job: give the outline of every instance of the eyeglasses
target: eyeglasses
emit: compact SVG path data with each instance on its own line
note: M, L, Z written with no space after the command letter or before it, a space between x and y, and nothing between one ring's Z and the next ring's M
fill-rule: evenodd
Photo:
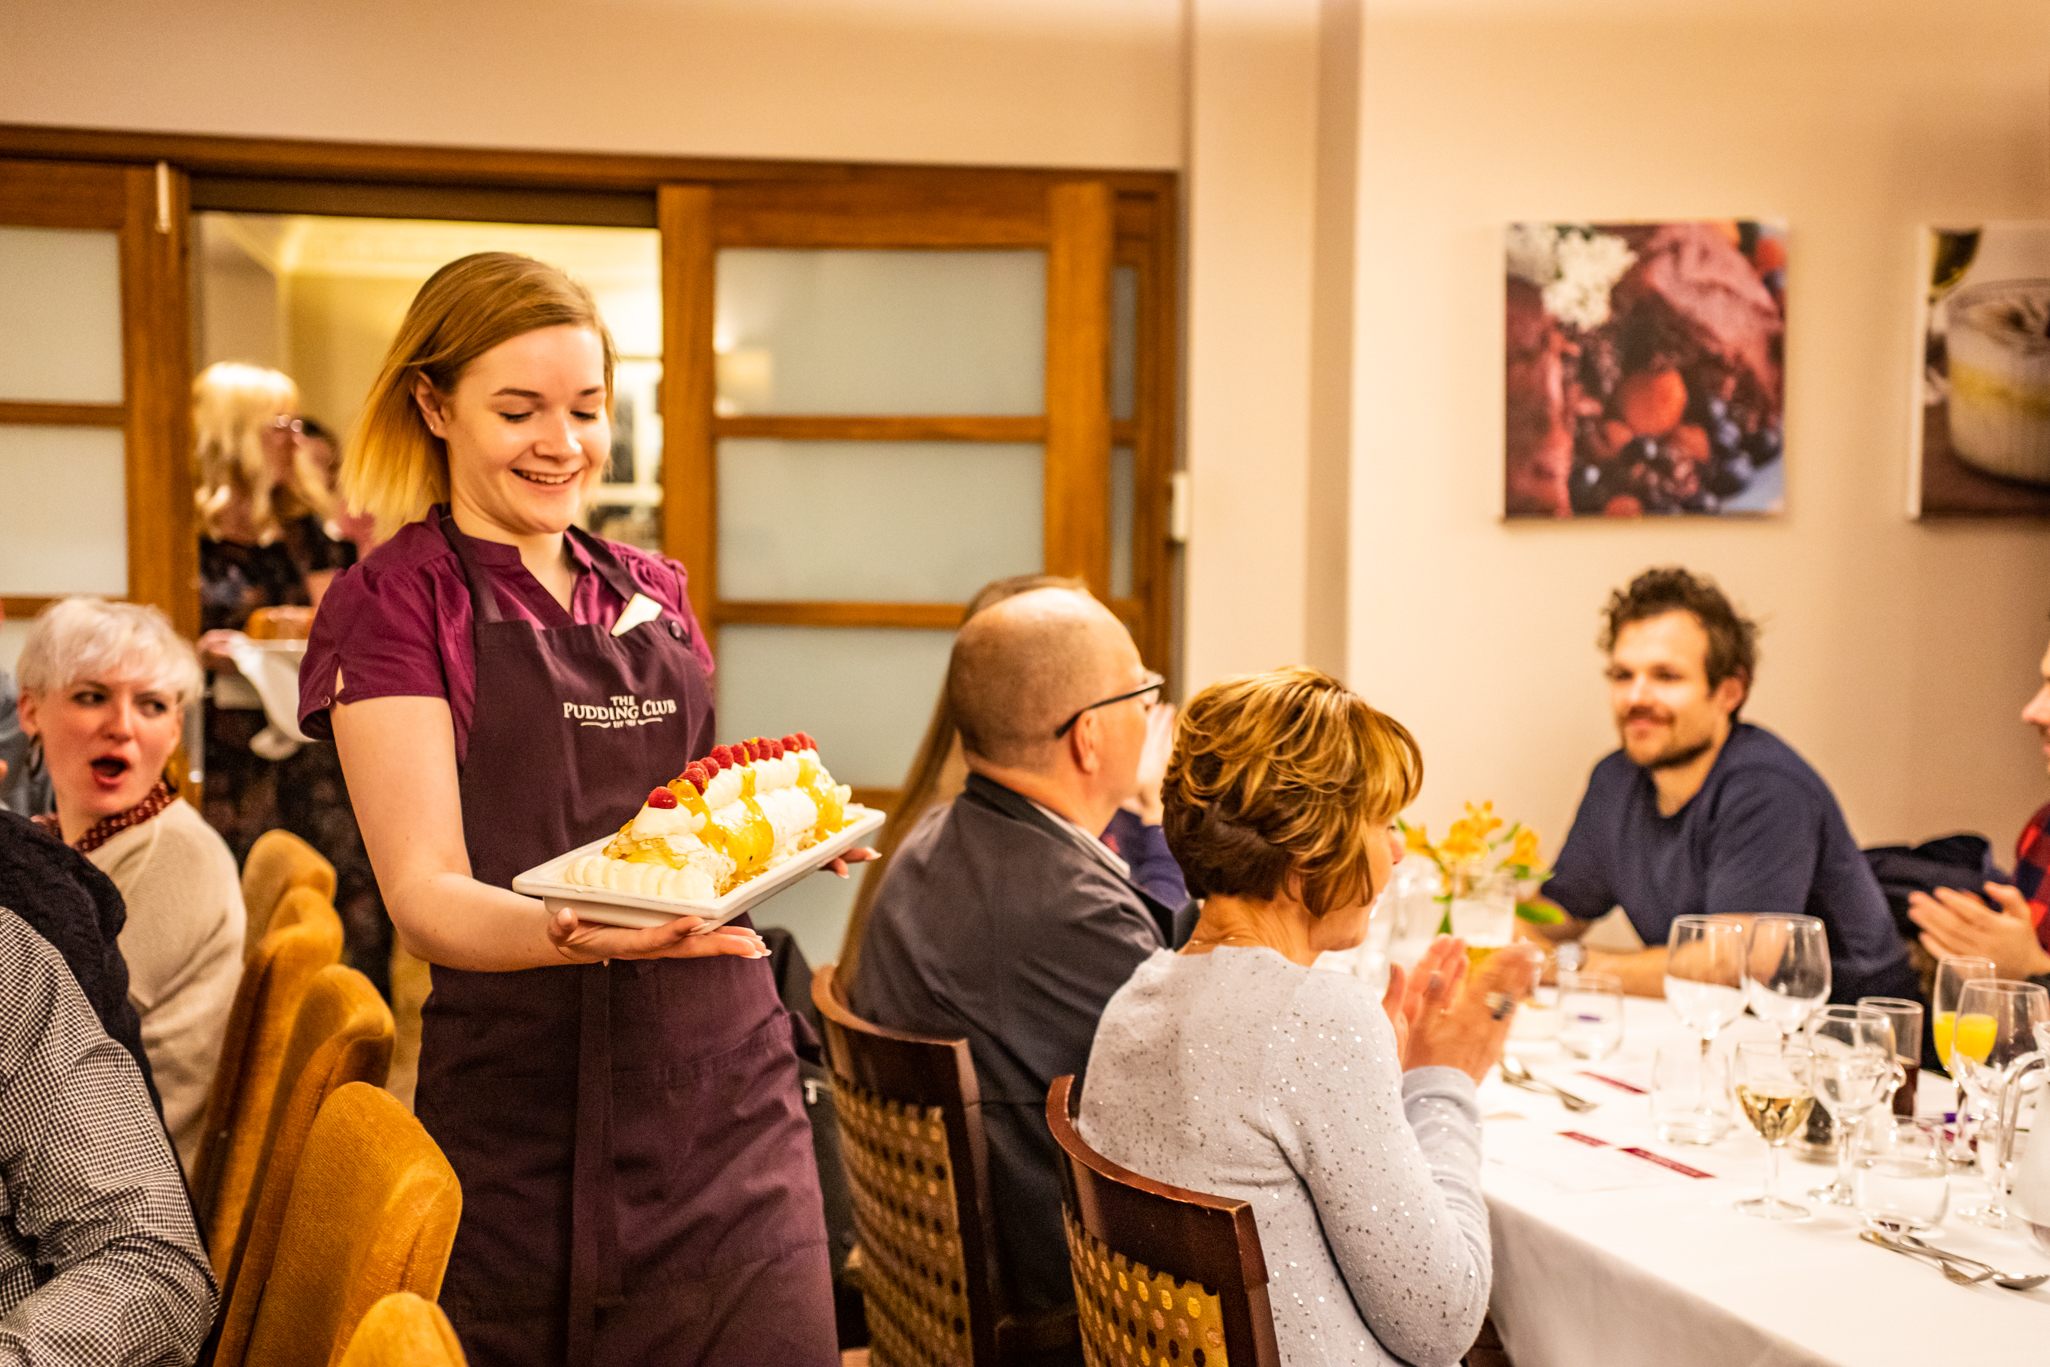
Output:
M268 426L272 431L291 434L297 436L304 434L304 422L301 418L287 414L280 414L271 420Z
M1078 710L1060 725L1053 734L1055 739L1063 739L1087 712L1125 701L1143 697L1150 693L1155 694L1154 703L1158 702L1165 686L1164 676L1154 673L1149 673L1145 684L1135 689L1090 704Z

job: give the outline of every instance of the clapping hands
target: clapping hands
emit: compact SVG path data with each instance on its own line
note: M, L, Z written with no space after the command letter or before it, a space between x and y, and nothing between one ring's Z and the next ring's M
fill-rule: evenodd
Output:
M1541 956L1531 945L1513 945L1492 953L1477 972L1470 971L1463 941L1440 936L1407 974L1393 965L1383 1003L1395 1032L1402 1067L1455 1066L1479 1083L1499 1061L1514 1014L1514 1004L1528 997L1541 969Z

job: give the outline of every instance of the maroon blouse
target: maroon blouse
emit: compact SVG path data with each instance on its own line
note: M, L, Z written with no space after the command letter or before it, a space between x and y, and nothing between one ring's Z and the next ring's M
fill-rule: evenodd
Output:
M331 738L330 705L391 696L443 697L451 706L458 763L466 758L476 687L471 601L460 564L435 522L443 514L439 508L422 521L407 525L360 563L338 574L320 603L300 673L301 729L317 739ZM508 618L529 620L541 628L613 623L627 605L594 569L577 532L565 540L579 573L568 614L523 566L516 546L469 537ZM685 623L691 648L710 671L713 659L687 598L685 570L677 561L613 542L637 589ZM338 697L335 684L338 671L344 687Z

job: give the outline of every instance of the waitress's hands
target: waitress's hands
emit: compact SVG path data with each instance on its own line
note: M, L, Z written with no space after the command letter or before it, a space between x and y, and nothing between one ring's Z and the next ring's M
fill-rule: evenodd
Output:
M1163 821L1162 790L1165 772L1172 754L1177 709L1170 703L1160 703L1150 708L1147 717L1147 734L1136 771L1134 792L1120 804L1123 808L1139 816L1144 824L1157 827Z
M830 872L843 880L849 878L851 865L880 859L879 851L866 847L860 847L849 851L822 866L820 870Z
M203 633L196 642L196 650L204 667L210 670L221 671L233 670L237 668L232 658L232 651L242 642L248 639L243 632L230 629L218 628Z
M613 959L691 958L730 955L751 958L766 957L769 952L761 937L749 928L728 924L703 933L695 933L705 923L699 918L681 915L665 925L651 928L623 928L584 922L566 907L550 917L546 933L557 952L570 963L593 963Z

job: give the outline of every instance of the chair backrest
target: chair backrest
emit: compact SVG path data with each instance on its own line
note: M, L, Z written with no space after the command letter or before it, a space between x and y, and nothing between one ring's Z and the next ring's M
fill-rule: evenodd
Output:
M324 900L309 892L294 895L276 926L257 943L246 961L224 1032L223 1042L209 1096L201 1149L192 1178L194 1198L217 1278L225 1275L254 1185L280 1070L300 1003L316 973L338 962L344 937L340 918Z
M1276 1367L1279 1361L1264 1260L1251 1205L1154 1181L1110 1161L1083 1140L1073 1122L1080 1094L1071 1075L1054 1080L1045 1106L1048 1125L1065 1158L1062 1168L1063 1212L1084 1351L1093 1363L1123 1362L1138 1344L1155 1361L1229 1363Z
M303 839L287 831L274 829L263 833L255 840L242 867L241 886L246 916L245 946L257 943L266 932L281 899L290 888L309 888L331 903L336 891L336 874L332 864Z
M281 1066L252 1199L222 1282L224 1306L214 1367L237 1367L244 1359L259 1300L271 1270L302 1155L323 1103L342 1086L359 1081L381 1089L389 1068L395 1032L391 1012L369 980L356 970L337 964L319 971L305 993Z
M978 1086L966 1040L937 1038L884 1029L854 1015L837 993L834 965L825 964L813 973L812 997L823 1019L842 1144L863 1264L863 1289L875 1361L919 1367L996 1362L999 1311L993 1259L993 1230Z
M310 1131L284 1210L274 1259L261 1283L247 1285L255 1303L245 1360L266 1367L332 1367L379 1299L401 1291L432 1300L439 1292L460 1214L461 1192L452 1167L418 1121L380 1087L356 1081L327 1097ZM447 1358L412 1356L368 1359L413 1364L462 1361L449 1335Z
M386 1294L370 1307L350 1338L338 1367L465 1367L466 1360L448 1319L436 1304L409 1290Z

